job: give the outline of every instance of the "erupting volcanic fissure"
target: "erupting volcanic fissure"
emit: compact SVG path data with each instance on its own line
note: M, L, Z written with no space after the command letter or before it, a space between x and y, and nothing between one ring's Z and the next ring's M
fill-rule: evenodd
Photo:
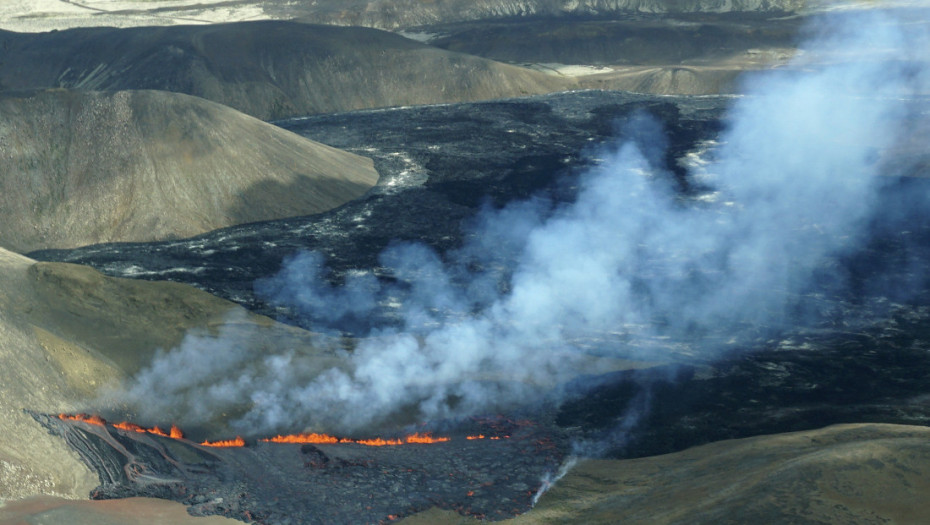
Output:
M145 419L151 428L126 421L115 423L95 414L55 415L29 412L33 418L67 443L98 475L101 484L90 493L93 500L141 496L168 499L185 504L193 516L219 515L258 524L294 523L304 525L325 525L331 523L386 523L434 506L480 519L506 519L529 510L541 479L564 462L564 451L569 445L569 436L547 420L516 419L501 415L422 423L399 434L370 437L305 432L288 435L248 436L204 441L187 438L175 426L175 436Z
M279 435L269 438L262 438L257 441L273 443L306 444L355 444L369 446L395 446L413 444L432 444L448 442L453 438L445 436L434 436L429 432L416 432L405 437L393 438L377 438L357 439L345 437L338 437L323 433L307 433L284 435ZM58 415L60 420L81 422L101 426L111 426L117 429L131 432L152 434L177 439L183 439L185 434L175 425L171 424L170 431L166 432L157 426L151 428L125 421L117 423L110 423L97 414L90 415L82 413L73 415L63 414ZM238 436L234 439L212 441L206 440L198 444L202 446L211 447L242 447L246 445L244 438ZM483 434L465 436L467 440L490 439L494 440L510 438L510 435L491 436L487 437Z
M77 421L102 426L110 425L115 428L127 431L142 433L147 433L177 439L182 439L185 435L176 425L172 424L168 433L157 426L149 428L133 423L125 421L117 423L108 423L105 419L98 415L89 415L83 413L72 415L62 413L58 416L60 420L71 421Z
M202 446L213 447L241 447L245 446L245 440L240 436L238 436L234 439L229 440L209 441L204 441L200 443Z
M415 433L402 438L388 439L378 438L366 439L339 438L327 434L311 433L303 433L305 434L282 435L278 435L272 438L260 439L264 442L284 443L317 444L354 443L369 446L380 446L414 444L431 444L451 441L451 437L434 437L429 433Z

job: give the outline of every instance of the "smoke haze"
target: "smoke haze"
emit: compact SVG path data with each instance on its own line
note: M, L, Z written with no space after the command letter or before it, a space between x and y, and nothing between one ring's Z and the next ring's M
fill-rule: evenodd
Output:
M791 68L752 75L729 112L727 128L690 168L688 182L695 190L684 195L663 163L665 141L660 125L645 114L631 119L623 133L627 140L599 153L600 165L579 177L576 201L558 205L542 197L480 212L461 248L441 256L422 244L395 243L379 259L394 279L387 283L368 272L349 274L341 287L328 283L324 257L317 253L298 253L285 262L280 273L256 284L259 294L313 320L313 329L325 335L331 326L349 326L366 334L346 356L346 367L319 370L298 350L258 358L248 352L248 341L224 335L191 334L179 348L162 354L119 395L151 417L192 417L244 407L234 425L248 432L277 431L298 424L313 428L353 430L403 409L425 419L461 416L522 399L536 388L573 379L595 340L600 355L647 360L670 360L667 348L636 342L660 335L683 341L694 356L707 359L728 348L707 334L738 334L741 328L797 323L796 298L807 291L817 270L860 245L881 208L878 195L888 181L881 172L907 169L882 157L910 131L913 96L928 93L930 74L919 54L930 48L926 35L885 14L876 12L839 19L818 18L809 42ZM372 326L372 313L387 307L395 312L398 322ZM913 197L909 206L925 206L925 196ZM332 338L320 336L321 346L332 345Z

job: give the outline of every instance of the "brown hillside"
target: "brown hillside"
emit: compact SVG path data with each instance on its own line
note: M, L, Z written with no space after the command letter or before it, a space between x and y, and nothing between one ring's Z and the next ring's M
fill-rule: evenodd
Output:
M272 21L201 26L145 27L135 28L88 28L36 34L0 32L0 47L5 51L0 64L0 86L9 89L35 89L58 87L88 90L152 89L186 93L224 104L264 120L367 108L480 100L556 91L575 87L574 81L550 77L538 72L485 59L442 50L385 31L356 27L339 27Z
M541 498L535 510L506 522L515 525L533 525L567 523L604 524L626 523L635 524L809 523L845 525L851 523L926 523L926 502L930 492L930 431L927 427L877 424L837 425L818 430L766 436L714 443L672 454L622 461L590 461L581 463ZM478 521L435 509L402 521L405 525L436 524L470 524Z
M220 326L247 334L257 356L278 348L304 348L323 366L333 365L324 354L314 355L309 333L245 312L242 308L191 287L175 283L137 281L107 277L85 266L57 263L40 263L0 248L0 430L0 500L17 499L41 494L83 499L99 483L97 477L69 451L60 438L51 436L22 409L49 413L100 410L119 415L123 409L95 399L100 388L119 381L146 364L158 349L175 348L191 330L212 331Z
M180 94L149 91L105 93L53 90L20 94L0 93L0 191L4 220L0 225L0 246L23 253L42 248L64 248L111 241L145 241L188 236L235 224L322 212L364 194L378 179L371 160L318 144L215 103Z

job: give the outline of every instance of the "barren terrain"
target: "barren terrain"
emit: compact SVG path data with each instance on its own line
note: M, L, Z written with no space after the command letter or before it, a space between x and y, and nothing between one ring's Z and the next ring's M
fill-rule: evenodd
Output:
M922 0L317 0L0 0L0 523L179 524L480 523L926 523L930 487L930 108L930 11ZM177 423L184 435L162 431Z
M72 247L107 241L144 241L189 236L230 225L325 211L364 194L379 178L369 160L304 139L220 105L186 95L149 91L98 92L51 90L0 94L0 154L4 160L0 169L4 220L0 229L0 246L22 252L49 247Z
M159 90L185 93L218 102L263 120L367 108L480 100L558 91L576 87L571 79L559 79L528 69L465 54L450 52L377 29L312 25L286 21L268 21L229 24L126 28L93 27L45 33L0 32L0 47L5 51L0 66L0 87L15 89L70 88L84 90Z
M173 283L151 283L106 277L84 266L39 263L0 248L0 311L0 358L2 374L2 427L0 443L0 494L4 501L39 495L84 499L98 481L92 472L22 410L26 408L55 414L92 408L129 416L119 404L96 398L102 389L114 386L146 364L158 350L178 345L193 330L211 331L229 325L241 331L243 344L293 346L309 340L309 333L276 324L269 319L248 314L236 305L184 285ZM224 426L205 421L206 426L220 432Z
M779 12L792 11L811 3L800 0L779 0L775 1L743 0L725 2L718 0L677 0L673 2L654 0L624 0L605 2L594 0L574 1L562 0L448 0L437 2L426 2L414 0L327 0L312 2L295 2L287 0L150 0L143 2L128 0L9 0L0 7L0 28L18 31L36 32L87 26L133 27L138 26L186 24L203 24L276 19L300 19L314 23L362 26L393 29L439 23L486 19L534 16L651 13L749 11L757 10Z

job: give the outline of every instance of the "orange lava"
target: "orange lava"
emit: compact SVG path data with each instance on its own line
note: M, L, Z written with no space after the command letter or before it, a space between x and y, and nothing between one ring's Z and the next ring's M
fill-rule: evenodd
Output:
M164 437L168 437L176 439L183 439L183 434L181 431L176 425L172 425L169 432L166 432L157 426L150 428L144 427L134 423L123 421L123 422L112 424L113 427L118 429L140 433L148 433Z
M387 439L382 438L362 439L340 438L326 434L312 433L302 433L304 434L282 435L278 435L274 437L259 440L265 442L305 444L324 444L351 443L369 446L392 446L408 444L429 444L447 442L452 439L448 437L434 437L429 433L414 433L403 438Z
M405 438L405 442L409 444L430 444L443 442L447 442L452 439L448 437L433 437L428 433L421 434L419 433L415 433Z
M199 445L210 447L222 448L231 447L245 447L245 442L243 438L238 435L235 439L229 440L221 440L212 442L208 441L204 441Z
M262 442L302 444L356 444L368 446L394 446L410 444L432 444L452 441L450 437L435 437L429 432L421 433L417 432L401 438L393 438L387 439L381 438L361 439L343 438L321 433L306 433L287 435L278 435L274 437L261 439ZM108 424L115 428L129 432L146 433L176 439L183 439L185 434L173 423L168 432L157 426L149 428L130 422L123 421L115 424ZM68 415L63 413L58 416L61 420L82 422L102 426L108 426L107 421L100 416L84 414ZM245 440L241 437L237 436L234 440L202 441L201 446L216 447L245 447ZM468 440L486 439L484 434L466 436ZM493 436L487 439L500 440L502 436ZM504 439L511 437L503 435Z
M370 446L377 446L400 445L404 442L400 439L390 439L386 440L381 438L375 438L373 439L357 440L353 442L359 444Z
M140 433L146 433L147 429L136 424L123 421L123 422L118 423L111 425L118 429Z
M311 444L332 444L339 443L340 439L327 434L309 433L304 434L286 435L278 435L272 438L262 439L263 442L286 443Z
M155 427L148 429L146 429L147 432L152 434L164 437L170 437L168 433L167 433L159 427L155 425Z
M101 426L105 426L106 422L103 418L96 414L90 415L82 413L74 415L68 415L61 413L58 417L63 420L77 421Z

